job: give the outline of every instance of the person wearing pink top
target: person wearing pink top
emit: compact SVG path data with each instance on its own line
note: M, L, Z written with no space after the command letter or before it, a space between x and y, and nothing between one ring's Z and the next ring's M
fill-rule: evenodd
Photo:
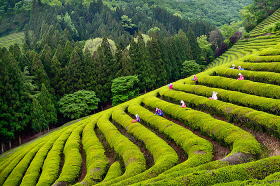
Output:
M198 84L198 79L196 75L194 75L192 80L195 81L195 84Z
M236 80L244 80L244 76L240 73L238 74L239 76L240 77Z
M184 101L182 99L180 103L181 103L181 107L180 105L181 108L186 108L186 105Z
M168 85L169 89L173 89L173 84L171 83L169 84Z

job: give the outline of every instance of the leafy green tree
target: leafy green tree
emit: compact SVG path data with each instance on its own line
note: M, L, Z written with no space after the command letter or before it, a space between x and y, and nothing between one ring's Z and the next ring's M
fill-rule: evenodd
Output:
M33 98L32 107L31 117L32 119L32 129L37 132L40 132L47 128L48 128L48 123L45 117L43 108L42 107L42 106L37 99L38 98Z
M100 100L96 97L96 95L94 91L89 91L81 90L72 94L68 94L62 97L59 102L59 109L61 113L62 113L64 117L72 119L77 119L83 116L85 116L89 114L93 111L98 108L98 104Z
M208 43L207 36L205 35L203 35L199 37L198 36L197 41L199 46L201 50L200 61L205 62L203 63L208 63L214 59L214 52L211 47L211 43L209 41Z
M182 71L182 77L188 77L195 74L200 72L201 71L200 66L199 64L198 64L193 60L189 61L185 61L183 64Z
M137 96L138 96L139 92L139 90L138 86L139 80L137 76L124 76L126 77L121 77L117 78L112 81L112 89L111 87L112 95L112 103L114 106L124 102Z

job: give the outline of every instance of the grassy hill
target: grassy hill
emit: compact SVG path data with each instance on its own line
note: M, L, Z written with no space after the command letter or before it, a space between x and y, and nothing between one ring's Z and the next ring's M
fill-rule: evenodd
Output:
M199 83L195 84L190 77L174 82L174 89L170 90L165 86L117 106L91 116L71 125L60 128L46 136L4 154L0 156L0 185L56 185L68 183L78 185L127 185L131 184L142 185L150 184L157 185L251 185L259 184L270 185L278 185L280 178L280 52L280 35L272 34L239 41L234 47L216 62L220 64L197 75ZM164 113L163 118L154 114L155 108L160 108ZM141 122L135 123L131 122L135 114L140 114ZM245 70L229 69L233 63L237 66L242 66ZM213 91L218 92L218 100L210 100ZM187 104L187 108L180 108L181 99ZM245 80L237 80L239 72L244 75Z

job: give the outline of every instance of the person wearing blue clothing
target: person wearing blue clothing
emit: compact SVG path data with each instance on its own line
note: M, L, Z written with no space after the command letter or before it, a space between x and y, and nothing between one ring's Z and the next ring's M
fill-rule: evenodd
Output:
M164 115L162 110L158 108L156 108L155 115L162 116Z

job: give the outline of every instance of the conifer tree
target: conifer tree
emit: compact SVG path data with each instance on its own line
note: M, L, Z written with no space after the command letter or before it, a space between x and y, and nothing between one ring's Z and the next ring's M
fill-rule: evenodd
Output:
M197 41L196 37L192 29L189 27L187 34L188 39L191 47L191 51L193 58L190 59L192 59L199 60L201 52L201 50L197 42Z
M57 116L55 106L53 102L53 97L49 92L44 84L42 84L40 93L39 93L37 98L42 108L44 117L45 117L46 122L48 126L57 122Z
M116 67L116 64L115 57L112 53L109 42L106 38L104 38L101 45L98 49L96 53L95 60L95 70L96 84L95 91L97 95L101 100L102 103L107 102L110 100L111 96L111 82L115 77L118 70Z
M35 77L35 85L36 83L37 87L40 87L43 82L49 90L50 86L49 79L46 73L43 65L40 59L38 54L34 54L32 62L31 71L32 75L36 76Z
M41 132L42 131L48 127L48 124L44 114L44 111L41 105L37 99L38 98L33 98L32 107L31 117L32 119L32 129L37 132Z

